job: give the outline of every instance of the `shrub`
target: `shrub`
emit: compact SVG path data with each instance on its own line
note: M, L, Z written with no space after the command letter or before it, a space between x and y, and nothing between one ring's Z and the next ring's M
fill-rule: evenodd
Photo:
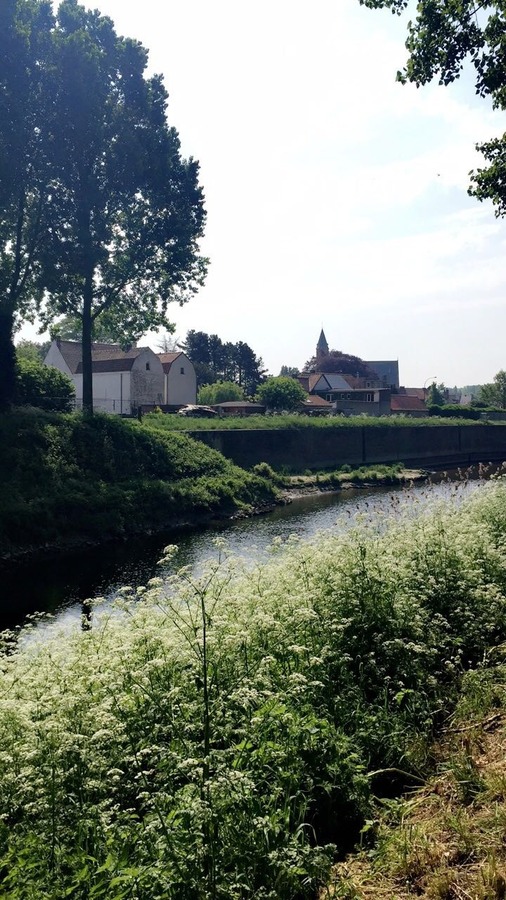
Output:
M245 399L243 388L234 382L224 382L220 381L212 384L204 385L198 389L198 404L211 405L233 400L242 401Z
M47 366L33 359L18 357L17 362L17 402L21 405L28 405L44 409L65 412L70 411L73 407L75 399L75 391L73 383L65 374L53 367Z

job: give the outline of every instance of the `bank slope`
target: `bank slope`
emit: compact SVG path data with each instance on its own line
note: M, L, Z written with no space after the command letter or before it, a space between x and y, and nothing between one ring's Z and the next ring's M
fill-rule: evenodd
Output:
M156 531L185 523L196 523L216 515L229 515L274 501L273 488L268 482L233 465L219 453L183 434L158 433L133 421L98 415L88 420L80 414L60 414L29 410L18 410L0 417L0 559L49 547L62 548L81 543L93 543L137 533Z

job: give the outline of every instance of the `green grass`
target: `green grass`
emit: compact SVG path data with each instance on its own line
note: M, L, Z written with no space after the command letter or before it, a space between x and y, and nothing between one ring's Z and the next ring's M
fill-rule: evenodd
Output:
M80 414L46 413L34 410L18 410L0 417L0 556L50 545L61 546L82 541L96 542L140 532L158 530L213 514L229 514L274 500L272 484L235 466L217 452L183 434L163 433L132 421L99 414L88 420Z
M142 419L145 424L160 431L189 431L234 430L329 428L336 429L346 427L427 427L432 428L441 426L456 425L466 427L484 423L467 419L430 417L422 418L411 418L407 416L354 416L350 417L340 416L270 415L205 419L194 419L174 414L165 415L158 413L149 413ZM505 422L493 422L494 425L501 426Z
M391 465L379 464L367 466L361 466L355 469L346 464L334 471L309 472L303 475L285 476L277 476L277 483L283 482L285 486L293 488L302 487L314 487L320 490L336 490L351 485L397 485L405 483L421 473L406 469L402 463L396 463ZM265 477L269 477L269 466L265 463L253 468L257 474L265 473Z
M413 519L413 500L407 498L406 517L400 516L401 501L396 494L391 521L365 521L346 535L321 535L310 543L274 544L269 562L253 566L230 558L223 543L199 577L177 567L177 551L168 547L160 578L136 592L126 588L120 603L81 632L46 634L44 639L8 643L0 668L0 895L15 900L59 900L64 897L151 900L248 900L310 900L325 881L336 849L342 854L372 814L374 793L392 792L426 778L434 766L430 748L435 735L458 704L463 679L492 668L497 650L506 639L506 484L500 481L484 487L460 507L435 502L432 494L417 499L418 516Z

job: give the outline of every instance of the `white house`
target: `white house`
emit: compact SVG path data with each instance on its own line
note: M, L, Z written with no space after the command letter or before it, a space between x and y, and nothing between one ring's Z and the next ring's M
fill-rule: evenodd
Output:
M96 409L118 414L131 415L142 404L162 403L164 378L162 365L159 359L149 347L141 348L133 347L128 351L124 351L117 345L96 343L92 345L93 402ZM46 365L53 366L68 375L74 383L76 394L76 404L79 409L82 403L82 352L80 343L58 339L52 342L44 361Z
M192 405L196 404L197 388L197 381L194 366L183 351L159 354L159 358L162 364L164 375L164 395L163 403L171 405L175 404Z
M93 343L92 350L93 396L94 408L116 414L131 415L142 405L175 405L192 404L196 402L196 377L193 365L185 353L172 353L157 355L148 347L133 347L126 352L118 345L102 343ZM76 406L82 405L82 351L80 342L66 341L58 338L52 342L44 361L46 365L51 365L68 375L74 383L76 394Z

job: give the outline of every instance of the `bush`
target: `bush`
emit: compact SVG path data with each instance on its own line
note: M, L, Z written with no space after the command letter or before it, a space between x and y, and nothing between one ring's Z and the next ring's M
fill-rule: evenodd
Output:
M63 373L53 367L45 365L33 359L17 357L17 402L21 405L26 405L63 412L68 412L73 408L75 399L75 390L72 381Z
M434 416L444 418L458 418L470 420L479 420L481 416L480 410L469 406L451 405L445 405L443 406L435 405L428 406L429 416Z
M238 401L245 401L244 392L241 386L233 382L224 382L220 381L212 384L204 385L198 389L198 403L210 406L224 402L237 400Z

